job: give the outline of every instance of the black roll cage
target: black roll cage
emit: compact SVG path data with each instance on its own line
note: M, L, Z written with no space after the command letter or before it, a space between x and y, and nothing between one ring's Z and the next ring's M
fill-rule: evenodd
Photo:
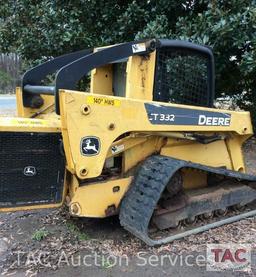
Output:
M75 90L78 81L93 69L120 60L127 58L134 55L145 55L157 49L162 48L186 49L192 51L194 51L206 56L208 59L208 89L207 93L209 98L209 102L208 106L211 107L213 103L214 95L214 80L215 76L214 69L214 58L212 52L208 47L202 46L189 42L185 41L162 39L153 39L149 40L135 41L116 45L100 49L94 53L92 48L64 55L41 64L27 71L24 75L22 81L22 87L23 105L26 107L30 107L31 99L36 95L44 94L49 95L55 95L55 110L57 114L60 114L59 105L59 89L64 89ZM48 75L57 72L54 86L42 86L40 82ZM142 43L145 43L145 48L141 50L136 47Z

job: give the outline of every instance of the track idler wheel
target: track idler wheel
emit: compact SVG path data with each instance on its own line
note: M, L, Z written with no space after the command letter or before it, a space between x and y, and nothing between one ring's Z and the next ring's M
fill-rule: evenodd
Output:
M228 213L228 209L224 209L226 208L222 209L219 209L214 212L216 216L224 216Z
M207 212L203 214L199 217L202 217L200 218L204 220L211 219L212 219L214 215L215 214L211 211L212 212Z
M241 204L237 204L233 206L232 205L232 209L237 212L239 212L244 211L246 206Z
M197 221L197 217L195 216L191 217L190 217L183 220L183 225L185 226L189 226L195 224Z

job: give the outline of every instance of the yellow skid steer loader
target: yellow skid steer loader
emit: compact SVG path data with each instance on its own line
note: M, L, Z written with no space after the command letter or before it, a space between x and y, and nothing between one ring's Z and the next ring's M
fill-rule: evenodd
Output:
M241 146L253 133L249 112L238 112L213 108L214 94L214 56L209 48L184 41L160 39L153 39L85 50L58 57L32 68L24 74L21 87L17 88L16 94L17 106L17 117L0 117L0 212L10 211L59 207L66 201L72 216L101 218L119 214L121 225L149 245L156 245L164 243L255 215L254 203L256 198L256 176L246 174ZM90 84L87 91L78 91L78 83L90 74ZM46 85L46 80L55 73L55 81L53 86Z

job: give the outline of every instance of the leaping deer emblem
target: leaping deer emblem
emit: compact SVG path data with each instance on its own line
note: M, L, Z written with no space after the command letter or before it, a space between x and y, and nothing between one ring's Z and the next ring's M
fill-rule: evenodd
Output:
M98 153L98 150L96 149L96 145L94 144L91 145L91 140L89 139L88 138L85 142L86 146L83 147L83 149L87 152L91 150L95 152L96 153Z
M25 176L32 176L36 175L36 168L33 166L27 166L23 169L25 170L23 171Z

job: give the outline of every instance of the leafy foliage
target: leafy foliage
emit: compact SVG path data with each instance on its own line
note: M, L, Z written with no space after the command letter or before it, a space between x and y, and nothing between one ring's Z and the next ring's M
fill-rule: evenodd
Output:
M81 241L88 240L89 240L89 236L84 232L81 231L77 225L75 225L72 221L68 221L70 222L67 222L67 227L70 233L76 237L79 238L77 239Z
M63 0L42 0L38 1L32 0L7 0L0 5L0 51L5 52L16 51L26 60L35 64L50 57L96 45L98 46L143 38L155 37L181 39L189 40L212 47L216 58L216 88L217 96L224 95L244 95L238 102L240 107L254 111L256 100L256 22L256 5L255 0L213 0L209 1L203 0L149 0L145 1L127 0L123 1L119 0L77 0L73 1Z
M13 77L12 79L11 75L4 71L0 69L0 84L1 92L9 92L8 90L12 85L13 81ZM5 91L4 89L5 87Z
M42 228L42 229L37 230L33 233L32 238L33 240L40 241L47 237L49 234L50 233L46 230Z

